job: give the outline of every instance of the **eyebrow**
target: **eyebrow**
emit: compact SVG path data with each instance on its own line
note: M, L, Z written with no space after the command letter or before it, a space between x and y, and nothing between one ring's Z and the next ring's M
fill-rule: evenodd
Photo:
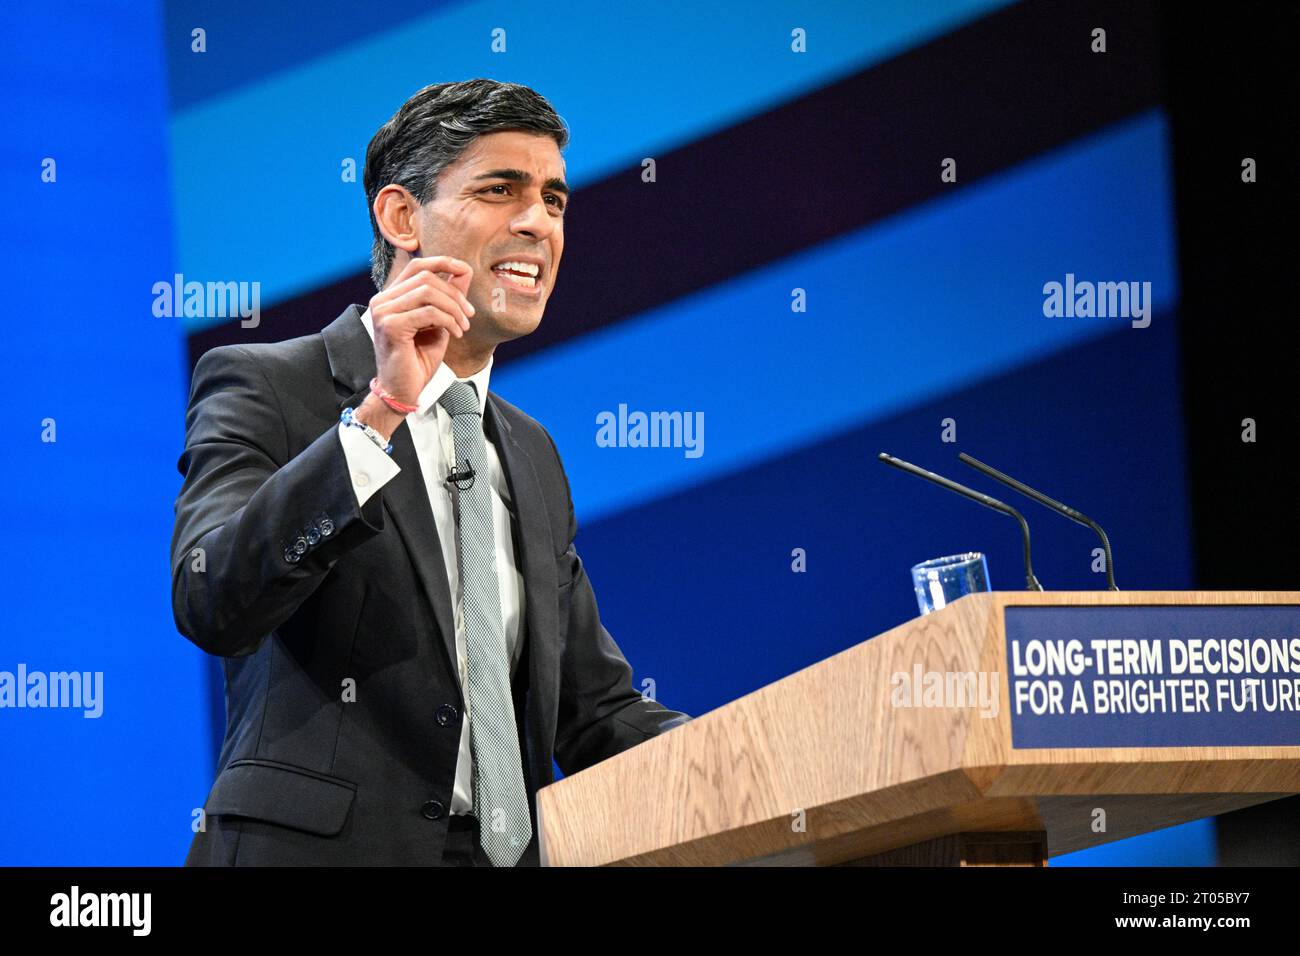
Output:
M511 168L487 171L471 178L473 182L486 179L503 179L528 185L532 183L532 177L527 171ZM569 198L570 189L562 179L553 177L543 182L543 188L558 192Z

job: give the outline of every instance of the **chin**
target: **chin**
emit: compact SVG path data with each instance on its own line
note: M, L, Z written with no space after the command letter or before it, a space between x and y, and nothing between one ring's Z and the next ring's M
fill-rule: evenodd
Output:
M511 340L534 332L540 324L543 310L539 309L534 313L514 312L505 316L499 324L499 328L506 340Z
M520 310L516 315L512 316L512 326L516 328L520 334L526 334L536 330L540 324L545 310L545 303L541 303L534 309Z

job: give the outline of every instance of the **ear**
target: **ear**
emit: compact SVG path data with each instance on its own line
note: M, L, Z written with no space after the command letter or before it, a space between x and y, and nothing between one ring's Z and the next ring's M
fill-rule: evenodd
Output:
M402 186L395 184L388 184L376 196L373 207L373 212L380 231L387 241L397 249L412 254L419 248L417 216L419 205L414 196Z

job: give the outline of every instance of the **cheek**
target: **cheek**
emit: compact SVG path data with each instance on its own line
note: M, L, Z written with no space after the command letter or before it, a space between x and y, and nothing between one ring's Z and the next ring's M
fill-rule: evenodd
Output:
M482 275L476 275L473 284L475 290L483 301L490 303L492 299L493 290L496 286L496 277L490 270L486 270Z

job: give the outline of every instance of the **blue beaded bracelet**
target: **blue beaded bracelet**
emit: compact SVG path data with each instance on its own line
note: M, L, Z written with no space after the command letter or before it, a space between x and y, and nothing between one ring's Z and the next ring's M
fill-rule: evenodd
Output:
M392 450L391 442L386 443L381 435L372 427L354 418L353 409L349 407L343 410L340 419L344 425L360 428L368 438L391 456Z

